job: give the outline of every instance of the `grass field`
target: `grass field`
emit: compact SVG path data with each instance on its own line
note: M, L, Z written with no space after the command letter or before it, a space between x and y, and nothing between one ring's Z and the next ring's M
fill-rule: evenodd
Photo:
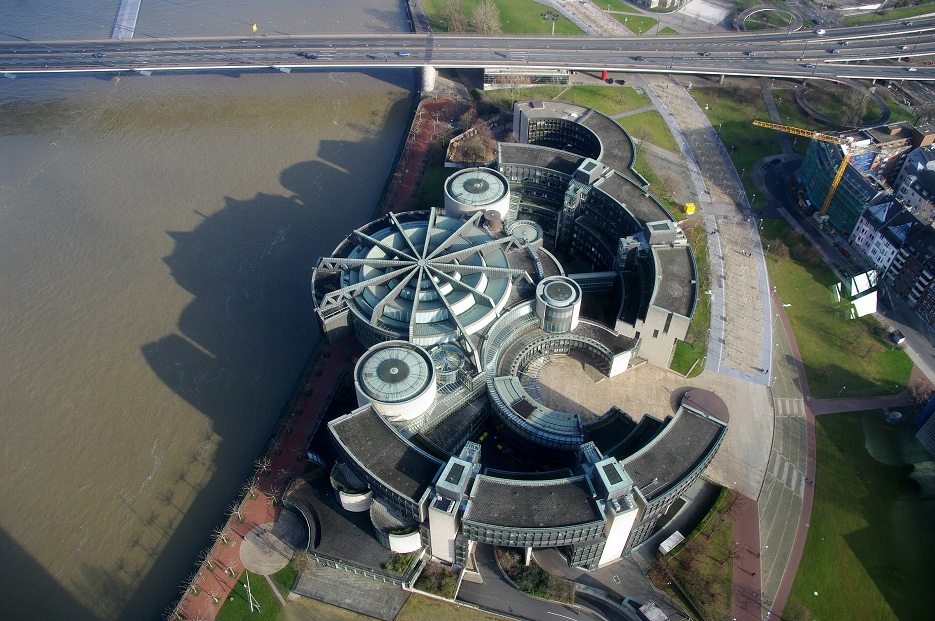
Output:
M706 113L712 125L719 129L722 142L731 154L731 158L738 172L745 170L748 174L756 161L769 155L778 154L781 150L774 130L757 127L751 124L754 119L768 120L769 116L759 88L729 88L694 88L691 92L693 97L702 109L708 106ZM752 197L757 191L750 175L746 174L742 179L748 196ZM765 199L760 195L754 207L765 205Z
M560 16L556 22L546 21L540 16L547 11L548 7L533 0L494 0L500 12L502 33L527 34L550 34L554 22L556 35L584 35L584 32L564 16ZM434 30L447 33L447 28L440 18L441 10L444 4L444 0L421 0L422 7ZM462 0L462 6L469 21L479 0Z
M649 30L656 26L659 20L643 15L629 15L611 14L614 18L628 29L635 34L647 34Z
M639 14L638 10L622 0L596 0L595 3L599 8L604 9L608 8L612 11L614 11L632 14Z
M762 244L767 248L767 266L770 278L784 304L803 360L812 396L818 398L878 396L899 393L907 386L913 363L902 350L890 347L885 340L885 333L871 316L848 321L843 318L843 305L833 301L829 287L836 282L835 276L821 261L819 251L793 231L784 220L765 220L761 229Z
M560 99L593 108L606 115L614 115L651 104L648 95L638 93L631 87L610 86L574 86L561 94Z
M851 16L844 19L842 24L849 26L864 24L878 21L899 19L928 14L935 13L935 3L931 2L918 6L903 7L885 11L881 13L875 12Z
M732 507L736 507L729 490L724 489L718 498L715 505L701 523L671 555L658 559L650 575L658 588L666 591L685 605L680 593L667 584L671 574L691 597L692 601L699 606L706 619L729 619L732 604L733 560L738 553L732 534Z
M283 609L263 576L248 571L238 575L237 584L226 602L224 602L216 617L217 621L274 621L280 618ZM259 612L252 612L251 613L245 583L249 572L250 590L259 606Z
M695 219L690 227L683 224L682 228L694 252L696 265L699 275L698 291L699 295L687 338L677 343L670 369L693 378L704 370L704 361L707 353L708 341L708 332L711 317L710 296L703 293L710 288L710 278L708 256L707 236L700 220Z
M816 420L817 462L813 506L805 549L783 618L797 609L807 608L814 619L871 619L881 621L930 618L935 601L935 590L931 590L931 570L935 563L935 505L931 502L933 477L931 458L914 438L912 424L884 425L881 410L821 416Z
M615 120L636 140L643 136L651 143L663 149L676 154L680 152L679 147L660 113L655 110L650 110Z

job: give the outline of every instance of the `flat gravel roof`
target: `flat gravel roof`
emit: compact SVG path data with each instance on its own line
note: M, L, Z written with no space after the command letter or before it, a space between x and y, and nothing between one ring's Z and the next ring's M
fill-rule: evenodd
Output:
M527 481L497 478L479 474L473 486L471 498L464 519L483 524L494 526L522 528L542 528L571 526L604 520L593 498L591 490L583 476L562 479L541 481Z
M697 278L691 249L687 246L677 246L675 247L658 247L652 248L656 258L657 275L660 279L657 284L652 304L667 311L690 318L694 305L697 288L694 282Z
M714 419L696 413L681 407L669 424L645 447L620 462L636 487L640 489L648 501L663 494L673 485L684 479L696 466L704 460L722 434L726 432L727 426Z
M433 479L443 462L418 449L393 431L373 408L367 407L332 421L329 425L333 437L352 456L356 463L403 496L418 501Z

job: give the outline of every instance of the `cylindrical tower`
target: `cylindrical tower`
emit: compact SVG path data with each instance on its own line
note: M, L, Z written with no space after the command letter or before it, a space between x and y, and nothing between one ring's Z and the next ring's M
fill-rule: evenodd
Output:
M354 374L358 403L361 407L369 404L380 414L393 422L401 422L413 420L424 414L431 408L437 393L434 364L428 353L422 348L404 341L386 341L373 346L358 361Z
M502 220L506 215L509 208L509 184L506 178L500 173L494 170L486 168L470 168L456 172L447 179L445 186L445 215L451 217L460 219L477 211L486 211L493 210L499 213Z
M573 280L565 276L552 276L542 280L536 287L536 313L539 318L540 327L546 332L555 333L568 332L577 328L582 297L580 286Z

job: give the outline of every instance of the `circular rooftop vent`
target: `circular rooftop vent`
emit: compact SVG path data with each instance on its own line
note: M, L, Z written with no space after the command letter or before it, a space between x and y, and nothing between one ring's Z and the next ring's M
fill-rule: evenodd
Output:
M503 218L509 209L509 185L507 179L497 171L485 168L472 168L459 171L450 176L445 185L445 212L447 216L459 218L476 211L496 210Z
M424 414L433 403L436 393L434 364L428 353L422 348L403 341L388 341L374 346L363 355L356 365L355 380L359 405L372 405L377 412L395 422L410 420Z

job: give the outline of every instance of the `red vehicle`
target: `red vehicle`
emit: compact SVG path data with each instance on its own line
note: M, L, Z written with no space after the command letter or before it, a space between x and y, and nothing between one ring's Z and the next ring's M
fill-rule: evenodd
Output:
M850 253L846 248L840 247L839 246L839 251L845 258L849 258L850 257Z

